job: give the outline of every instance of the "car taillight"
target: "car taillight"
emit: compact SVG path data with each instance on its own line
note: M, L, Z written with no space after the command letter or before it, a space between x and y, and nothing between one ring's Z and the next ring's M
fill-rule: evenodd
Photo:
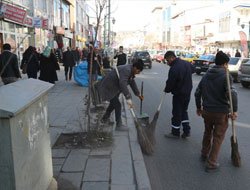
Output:
M203 62L203 64L208 65L211 63L209 62Z

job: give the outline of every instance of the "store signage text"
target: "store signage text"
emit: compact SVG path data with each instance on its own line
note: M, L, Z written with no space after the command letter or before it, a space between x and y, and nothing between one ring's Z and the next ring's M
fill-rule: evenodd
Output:
M10 20L15 22L23 24L24 22L25 17L26 13L26 11L22 9L15 7L11 5L9 5L5 3L0 3L0 16L2 16L2 17Z

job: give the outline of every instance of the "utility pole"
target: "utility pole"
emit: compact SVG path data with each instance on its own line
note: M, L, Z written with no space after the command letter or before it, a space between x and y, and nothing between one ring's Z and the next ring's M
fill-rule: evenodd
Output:
M106 14L104 17L104 49L105 51L106 41Z
M110 49L109 45L110 47L110 33L111 29L110 31L111 27L110 29L111 25L110 26L111 22L110 24L110 19L111 7L110 0L108 0L108 48Z

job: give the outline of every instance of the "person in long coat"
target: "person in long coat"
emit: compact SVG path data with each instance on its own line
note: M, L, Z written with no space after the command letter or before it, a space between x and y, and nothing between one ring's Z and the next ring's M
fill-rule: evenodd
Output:
M72 52L71 52L69 47L67 47L67 51L63 52L63 64L65 72L65 79L67 80L69 79L70 81L72 77L73 67L75 66L75 62L76 63L73 55ZM69 74L68 76L68 72L69 70Z
M143 97L144 96L140 95L140 94L134 79L136 74L140 74L140 73L143 69L144 64L142 60L140 58L136 63L127 65L123 65L116 68L118 69L114 69L103 78L100 82L96 83L95 87L102 101L110 101L110 103L102 119L102 122L106 122L110 116L113 110L115 110L116 126L118 129L122 127L121 114L121 104L119 100L119 96L121 92L123 93L126 99L129 106L133 107L131 98L132 98L128 88L127 86L130 85L135 95L139 97L142 101Z
M39 70L39 60L37 56L37 53L35 52L35 48L31 46L29 46L25 51L23 55L23 58L21 62L21 67L19 68L23 69L25 63L26 65L27 63L27 74L28 78L32 78L37 79L37 74Z
M48 45L43 53L42 55L41 53L40 60L40 75L39 79L44 81L49 82L54 84L56 80L57 82L58 80L58 79L57 75L56 70L60 70L60 68L55 55L52 52L50 47Z
M98 52L98 48L95 47L94 49L92 63L92 76L91 81L93 82L97 80L99 74L100 76L101 74L101 57ZM90 74L90 70L91 58L91 50L90 53L89 52L87 60L88 64L88 74Z

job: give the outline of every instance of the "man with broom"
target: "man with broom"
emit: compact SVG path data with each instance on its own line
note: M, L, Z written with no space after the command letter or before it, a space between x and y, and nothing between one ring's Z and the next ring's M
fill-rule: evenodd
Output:
M228 65L229 59L227 55L220 50L216 55L215 62L215 66L207 71L207 72L203 77L198 86L195 93L195 97L197 110L197 115L203 117L205 126L205 129L203 137L201 155L201 160L206 161L206 166L205 171L210 172L217 171L219 167L217 160L220 148L224 138L226 131L228 127L229 105L229 95L228 91L231 89L232 100L233 106L233 114L230 115L231 119L233 120L237 119L237 93L232 86L232 78L230 75L230 89L228 90L226 71Z
M99 82L95 85L95 87L100 97L101 101L110 101L110 103L101 121L104 123L107 122L113 110L115 110L115 114L116 124L117 129L122 129L121 110L121 104L119 100L119 96L121 92L123 93L130 107L134 106L132 104L131 95L129 91L127 86L130 85L135 95L139 97L142 101L144 96L140 95L140 94L136 84L134 80L136 74L140 74L140 73L143 69L144 64L142 60L140 59L138 60L132 65L133 64L126 65L122 65L113 70L109 73Z

